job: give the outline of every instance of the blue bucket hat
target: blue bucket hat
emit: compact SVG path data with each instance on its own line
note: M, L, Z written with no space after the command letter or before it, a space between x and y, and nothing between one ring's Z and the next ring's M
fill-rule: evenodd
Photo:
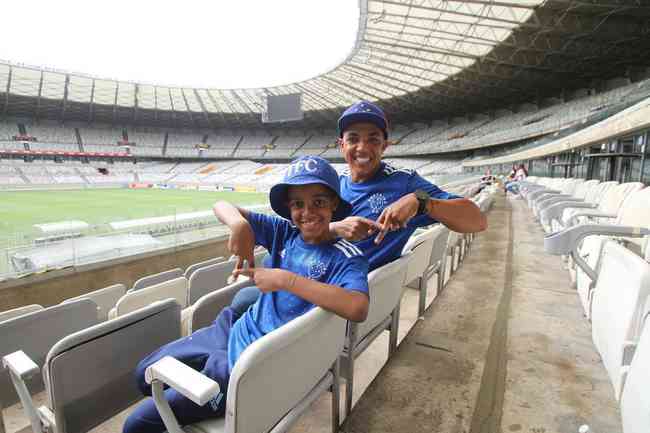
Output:
M337 221L346 218L351 213L351 205L340 197L340 187L338 174L328 161L317 156L303 156L293 161L286 171L283 181L275 185L271 188L269 196L272 209L280 216L290 220L291 218L290 211L287 205L288 197L288 190L289 186L316 184L320 184L326 186L336 194L339 199L339 204L332 217L332 221Z
M388 139L388 122L383 110L376 105L366 101L359 101L345 110L338 120L337 129L338 137L342 138L344 132L351 124L363 122L371 123L375 125L384 132L384 138Z

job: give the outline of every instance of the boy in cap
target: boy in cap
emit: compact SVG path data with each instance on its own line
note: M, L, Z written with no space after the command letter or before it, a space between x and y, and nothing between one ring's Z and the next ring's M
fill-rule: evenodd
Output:
M136 371L138 384L145 394L151 395L150 387L144 382L144 372L148 366L169 355L191 366L219 383L222 393L201 408L171 388L165 391L165 395L180 423L186 425L208 418L223 416L230 373L239 356L250 344L317 305L349 320L364 321L368 310L367 261L361 251L348 242L332 235L329 228L330 222L344 219L350 212L350 204L340 198L338 175L327 161L319 157L307 156L295 160L287 169L283 182L272 186L270 193L271 207L280 217L254 213L221 201L214 205L214 214L231 229L229 247L232 253L252 263L254 245L262 245L270 252L271 268L243 268L240 262L234 275L248 275L263 294L239 317L240 312L227 306L209 327L196 331L192 335L168 344L141 361ZM152 400L147 398L128 418L124 427L124 433L147 432L163 432L165 428Z
M388 121L382 109L368 101L360 101L344 111L338 121L337 130L340 149L349 168L341 177L341 197L352 204L352 216L331 225L332 232L346 239L362 250L369 261L369 269L373 270L399 257L405 244L416 228L439 222L459 233L483 231L487 226L486 218L477 206L469 200L443 191L420 176L413 170L396 168L382 161L382 156L388 145Z

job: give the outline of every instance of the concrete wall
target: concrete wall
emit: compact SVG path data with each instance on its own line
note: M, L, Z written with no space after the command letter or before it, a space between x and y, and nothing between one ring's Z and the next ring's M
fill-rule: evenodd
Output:
M166 249L103 262L75 267L38 274L15 280L0 283L0 312L25 305L38 304L45 306L55 305L66 299L117 283L125 284L129 288L138 279L144 276L179 267L183 269L194 263L218 256L228 257L227 246L227 235L219 238Z

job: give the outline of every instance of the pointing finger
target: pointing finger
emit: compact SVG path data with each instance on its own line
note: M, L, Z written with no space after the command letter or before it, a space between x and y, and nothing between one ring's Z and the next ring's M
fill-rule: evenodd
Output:
M359 221L369 227L369 232L379 230L381 229L381 225L376 222L367 218L360 217Z
M384 238L386 234L389 230L389 226L387 225L382 229L381 229L379 233L375 239L375 244L379 244Z

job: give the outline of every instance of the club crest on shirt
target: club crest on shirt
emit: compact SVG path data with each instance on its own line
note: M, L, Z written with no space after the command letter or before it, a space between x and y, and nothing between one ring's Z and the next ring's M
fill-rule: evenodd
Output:
M373 214L380 214L387 205L387 200L385 196L381 193L375 193L368 198L368 202L370 207Z
M314 261L309 264L308 269L308 276L312 279L317 280L324 275L327 271L327 266L325 263L318 261L319 262Z

